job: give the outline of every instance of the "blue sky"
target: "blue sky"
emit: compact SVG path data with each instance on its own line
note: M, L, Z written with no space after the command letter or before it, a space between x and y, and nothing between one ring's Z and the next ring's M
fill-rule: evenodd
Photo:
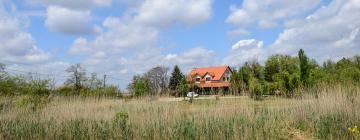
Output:
M273 54L282 54L295 55L300 48L304 48L308 55L320 63L328 58L334 60L359 54L360 50L360 38L358 34L360 26L360 0L304 0L300 1L284 0L155 0L13 0L0 0L0 40L3 44L0 48L0 62L6 64L11 69L55 75L59 78L67 74L63 71L70 65L80 62L90 73L107 74L124 81L112 81L124 87L134 74L141 74L153 67L159 65L170 67L176 64L180 66L185 73L194 67L225 65L238 67L247 61L255 59L262 63L269 56Z

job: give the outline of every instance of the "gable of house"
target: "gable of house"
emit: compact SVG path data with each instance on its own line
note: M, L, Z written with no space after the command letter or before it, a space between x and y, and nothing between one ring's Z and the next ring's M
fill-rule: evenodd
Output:
M197 78L201 77L201 80L199 81L206 81L206 77L211 77L211 81L221 81L224 76L229 76L231 72L231 71L230 67L226 66L221 66L223 67L216 67L198 68L194 68L187 77L187 81L194 81L195 78Z

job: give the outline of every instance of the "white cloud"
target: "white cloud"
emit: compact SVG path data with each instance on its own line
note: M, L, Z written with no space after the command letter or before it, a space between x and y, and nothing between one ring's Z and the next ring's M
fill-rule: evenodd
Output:
M275 53L283 53L295 55L300 48L304 48L305 50L311 57L316 59L321 62L330 58L338 58L352 56L360 52L360 37L358 33L360 26L360 0L351 0L345 1L339 0L335 0L326 7L322 7L313 14L307 17L303 23L295 27L288 28L283 31L273 45L271 45L270 50Z
M227 35L235 37L236 36L246 36L250 35L250 32L244 29L240 28L235 30L229 31L227 31Z
M65 79L61 79L65 71L65 69L68 65L68 63L54 60L53 56L49 53L37 47L36 42L30 33L29 34L26 30L29 23L20 18L16 17L16 8L12 8L8 12L4 6L0 1L0 42L2 43L0 46L0 63L6 64L9 73L18 75L19 74L26 75L30 72L41 73L41 79L46 79L50 78L49 75L44 75L44 73L51 74L51 77L56 77L58 82L55 84L61 84Z
M47 53L41 50L36 46L35 42L30 34L23 30L22 23L17 18L10 15L3 7L3 5L0 5L0 42L2 43L0 46L0 61L11 63L17 63L15 62L22 63L41 63L50 60L50 54Z
M292 17L301 15L317 6L320 2L320 0L299 0L295 1L285 0L244 0L241 7L230 6L230 10L231 12L226 21L228 23L237 24L243 27L246 27L254 24L258 27L264 28L268 28L273 27L279 24L280 20L285 19Z
M77 38L74 42L72 46L70 47L69 52L70 54L74 55L78 54L82 54L87 53L91 51L91 47L86 45L88 45L88 44L87 40L85 38L79 37L81 38Z
M233 66L239 66L243 65L246 61L253 60L257 60L261 62L263 62L268 55L265 48L263 47L263 43L264 42L253 39L250 39L246 40L241 40L237 42L237 43L233 45L231 50L227 56L223 59L223 64Z
M170 61L168 60L174 60L178 57L177 56L176 54L170 54L166 55L167 56L163 59Z
M90 11L81 11L68 9L63 7L53 6L49 6L47 9L47 17L45 21L45 25L52 31L61 33L69 35L75 35L84 34L95 33L96 31L95 27L92 27L90 24L91 18Z
M83 38L76 39L74 43L71 47L69 51L70 54L74 54L91 53L95 51L103 50L105 49L111 51L111 54L116 55L125 51L142 49L142 48L153 45L156 42L160 32L156 29L150 27L142 26L132 22L133 21L122 20L118 18L114 17L109 17L103 22L103 26L105 29L107 31L100 34L93 40L89 41Z
M111 6L112 2L112 0L25 0L29 3L34 4L42 4L46 6L54 5L57 6L65 7L70 9L85 10L89 10L95 7L98 7Z
M75 55L81 54L86 56L82 62L90 71L115 75L120 75L124 79L129 81L121 81L121 85L124 86L130 81L133 74L141 74L153 67L158 65L171 66L178 64L185 68L189 68L196 65L208 65L213 63L214 52L201 47L197 47L186 52L178 54L168 54L160 47L161 32L164 28L175 24L179 24L189 26L195 25L201 23L210 18L211 14L211 0L174 0L170 1L164 0L148 0L135 4L135 7L129 7L124 14L120 17L107 17L102 23L101 28L104 30L92 39L86 38L80 38L76 39L70 48L68 53Z
M350 57L360 53L360 37L359 33L360 27L360 0L354 0L344 1L340 0L333 0L328 6L324 6L320 8L312 14L303 19L299 19L289 20L286 27L273 44L267 47L263 47L262 41L257 41L254 39L246 40L242 40L235 44L229 54L224 59L222 63L235 66L241 65L246 61L253 59L256 59L261 62L270 55L275 54L286 54L296 56L299 49L303 48L309 56L310 58L314 58L320 63L327 59L339 59L343 57Z
M169 54L164 57L163 62L165 64L168 66L173 66L176 64L181 67L184 73L190 72L191 68L198 67L212 66L218 64L218 63L215 58L216 55L214 51L206 49L202 47L196 47L185 51L178 54Z
M232 46L232 50L235 50L240 49L246 47L253 46L258 48L262 48L263 47L263 43L262 41L258 41L254 39L249 39L247 40L241 40L237 42L237 43Z
M134 18L138 22L157 27L165 27L174 24L179 23L187 25L195 25L203 22L207 20L211 17L211 12L212 6L211 8L212 0L170 0L172 1L166 0L146 0L140 7L138 11L138 15Z

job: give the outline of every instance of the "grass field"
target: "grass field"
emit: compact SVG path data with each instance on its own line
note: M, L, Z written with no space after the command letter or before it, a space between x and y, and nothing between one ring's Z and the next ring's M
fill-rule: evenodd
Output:
M260 101L255 101L248 97L220 97L218 101L214 98L195 100L192 104L187 101L174 101L165 99L151 100L147 98L126 100L121 99L99 98L61 97L54 97L46 104L39 109L33 110L25 106L19 106L19 97L0 97L0 139L352 139L353 135L347 129L360 124L360 93L358 88L345 88L337 86L302 95L301 99L291 99L279 97L267 97Z

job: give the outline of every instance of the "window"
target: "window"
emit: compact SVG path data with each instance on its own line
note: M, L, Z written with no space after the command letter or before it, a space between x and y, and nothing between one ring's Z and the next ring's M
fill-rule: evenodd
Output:
M211 81L211 77L206 77L206 81Z
M227 80L225 79L227 78L223 77L223 81Z
M200 81L200 78L196 78L195 81Z
M231 78L227 77L227 81L229 81L229 79Z

